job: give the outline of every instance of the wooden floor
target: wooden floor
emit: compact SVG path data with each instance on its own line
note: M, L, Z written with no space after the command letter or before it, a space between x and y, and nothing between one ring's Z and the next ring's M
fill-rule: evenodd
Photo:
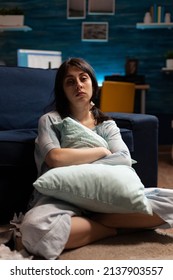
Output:
M158 187L169 188L173 188L173 160L171 154L171 146L161 146L159 147L158 164Z

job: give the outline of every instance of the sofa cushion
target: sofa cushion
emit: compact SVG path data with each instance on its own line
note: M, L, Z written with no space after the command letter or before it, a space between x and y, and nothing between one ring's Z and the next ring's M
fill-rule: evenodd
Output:
M30 166L34 167L33 166L34 163L35 165L34 156L34 141L30 142L19 142L4 141L0 142L0 167L14 166L15 167L24 167L29 169ZM29 171L32 172L32 170ZM1 185L0 187L1 189Z
M1 106L0 115L0 130L27 129L33 128L37 128L38 118L49 110L49 105L53 102L54 88L54 82L56 73L56 69L50 69L46 70L44 69L28 68L22 67L22 69L19 67L8 67L0 66L0 102Z
M133 134L132 130L124 128L120 128L120 131L122 138L126 144L129 149L130 152L133 152L134 150L134 143Z
M16 129L10 130L6 130L0 131L0 150L1 148L1 142L7 141L8 142L29 142L34 141L37 135L37 128L34 129L22 129L14 130Z

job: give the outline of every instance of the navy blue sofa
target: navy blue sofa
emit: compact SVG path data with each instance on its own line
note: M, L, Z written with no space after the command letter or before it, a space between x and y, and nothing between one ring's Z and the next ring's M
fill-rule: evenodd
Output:
M33 188L32 184L37 176L37 172L34 160L34 141L37 134L37 127L39 117L50 110L53 99L53 95L54 81L56 73L56 69L47 69L49 70L17 67L0 66L0 103L1 107L0 112L0 224L7 223L12 218L14 213L25 212L27 208L27 203L32 192ZM158 120L155 116L138 114L114 113L109 113L116 121L121 130L122 136L129 148L133 159L138 160L134 167L146 187L157 186L157 162L158 140Z

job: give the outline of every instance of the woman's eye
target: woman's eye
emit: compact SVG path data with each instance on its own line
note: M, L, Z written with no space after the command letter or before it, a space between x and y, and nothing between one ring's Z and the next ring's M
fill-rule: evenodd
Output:
M69 80L67 80L66 83L68 85L73 85L74 83L75 82L71 79Z
M86 79L89 77L85 76L82 76L82 81L88 80Z

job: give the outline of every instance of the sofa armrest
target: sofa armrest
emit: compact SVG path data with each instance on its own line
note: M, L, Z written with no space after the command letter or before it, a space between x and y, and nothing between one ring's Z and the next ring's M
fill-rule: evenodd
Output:
M157 187L158 171L158 128L159 124L158 119L156 116L145 114L121 113L111 112L113 113L106 113L115 120L119 128L125 128L131 130L133 134L134 149L131 153L132 158L138 162L133 166L145 187Z

